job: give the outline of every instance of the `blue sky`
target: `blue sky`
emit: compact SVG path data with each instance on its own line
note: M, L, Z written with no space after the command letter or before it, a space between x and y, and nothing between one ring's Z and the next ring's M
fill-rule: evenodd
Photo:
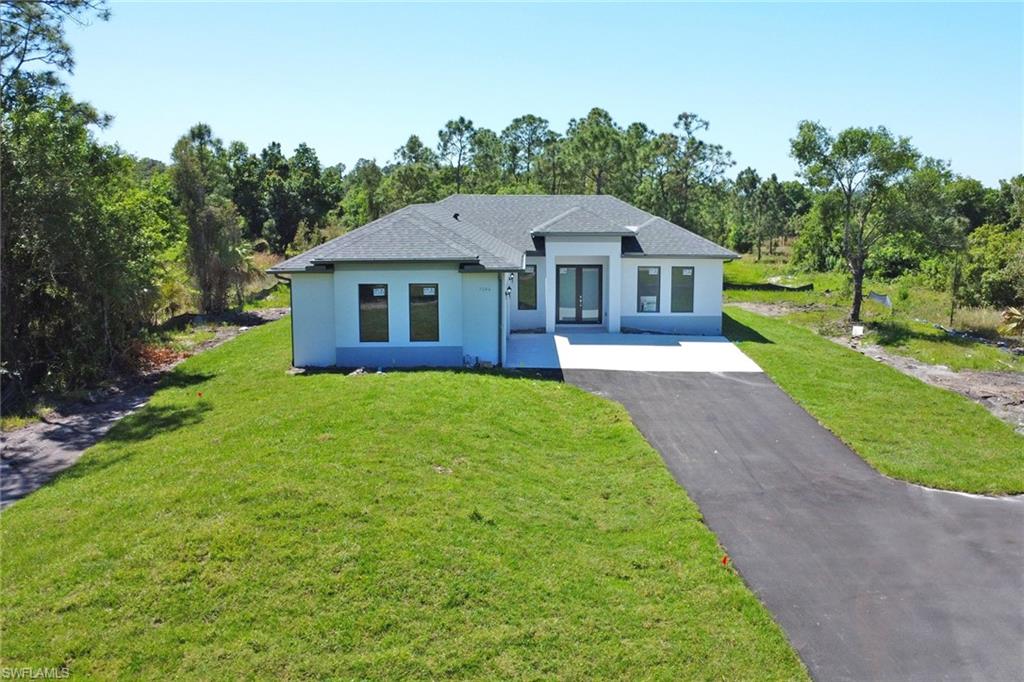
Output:
M289 150L302 141L314 146L324 164L352 164L361 156L386 162L411 132L433 145L444 121L461 115L499 131L515 116L530 112L547 118L558 131L596 105L607 109L621 125L640 120L659 130L668 130L679 112L692 110L712 122L707 138L730 149L738 166L791 178L795 169L787 144L801 118L815 119L832 128L884 124L898 134L909 135L923 153L952 161L955 170L991 184L1022 171L1024 108L1024 4L977 5L873 4L553 4L112 4L112 20L69 33L79 65L69 81L75 94L116 117L101 137L135 154L167 160L174 141L196 121L208 122L224 140L241 140L257 151L273 139Z

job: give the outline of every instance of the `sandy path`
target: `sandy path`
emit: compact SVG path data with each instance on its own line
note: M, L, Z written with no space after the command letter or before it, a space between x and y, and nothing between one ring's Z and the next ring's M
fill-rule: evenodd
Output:
M100 440L118 420L144 406L160 384L160 380L183 360L179 359L140 376L130 378L103 392L103 396L93 401L68 404L49 414L41 421L0 435L0 510L39 488L56 475L74 464L86 449ZM205 351L229 341L255 325L278 319L287 313L287 309L268 309L247 313L244 321L250 325L226 325L218 327L215 338L198 346L194 354Z

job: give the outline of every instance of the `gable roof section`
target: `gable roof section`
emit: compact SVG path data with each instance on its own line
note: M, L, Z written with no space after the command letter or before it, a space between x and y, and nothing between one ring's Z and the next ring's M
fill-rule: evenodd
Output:
M539 236L556 235L600 235L619 236L632 235L633 231L604 217L586 209L581 206L574 206L533 228L530 234Z
M735 253L683 228L608 195L469 195L457 194L432 204L417 204L408 206L270 268L271 273L300 272L319 265L337 262L440 261L476 263L488 270L517 270L522 268L526 252L534 249L533 237L566 235L621 236L633 245L622 254L628 257L663 256L729 259L739 257Z

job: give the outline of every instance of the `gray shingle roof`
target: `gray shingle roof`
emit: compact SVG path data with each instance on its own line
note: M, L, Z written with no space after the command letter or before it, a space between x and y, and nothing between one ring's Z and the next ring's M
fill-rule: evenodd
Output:
M608 195L465 195L457 194L435 203L408 206L277 265L270 272L300 272L317 265L334 262L405 261L446 261L476 263L490 270L517 270L523 266L525 252L535 249L533 236L580 234L634 236L638 245L623 255L632 256L658 256L734 258L738 255L685 229Z
M551 235L578 235L583 234L606 235L629 235L634 234L629 228L579 206L575 206L553 218L542 223L531 230L531 234L540 236Z
M629 256L669 256L715 258L731 259L740 257L736 253L659 217L652 216L649 220L638 226L636 237L642 249L642 253L630 253Z

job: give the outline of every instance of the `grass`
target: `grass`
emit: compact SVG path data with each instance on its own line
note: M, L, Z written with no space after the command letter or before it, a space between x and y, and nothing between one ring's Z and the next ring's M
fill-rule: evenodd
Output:
M1024 492L1024 438L976 404L952 392L930 386L856 352L829 341L800 326L733 308L727 308L724 332L777 383L803 407L878 470L893 477L938 488L992 494Z
M878 344L892 352L932 364L943 364L954 370L1024 371L1024 358L984 342L951 336L933 326L935 322L948 326L949 296L947 292L937 292L909 281L893 282L868 280L863 291L888 295L894 304L893 310L865 298L862 304L862 319L868 330L864 341ZM838 272L816 273L791 273L783 255L757 263L749 255L725 265L725 303L749 302L785 304L793 307L793 312L783 315L784 319L827 336L849 335L850 329L848 319L853 293L846 275ZM1000 321L1000 312L991 309L963 308L956 311L954 326L988 338L997 338L996 328ZM814 284L813 290L800 292L757 289L753 288L770 281L787 286Z
M0 431L12 431L37 422L58 407L50 396L32 396L23 404L0 416ZM83 391L81 397L85 397ZM70 398L75 394L69 394Z
M249 295L242 309L246 311L273 308L282 308L290 306L290 295L288 285L279 282L274 285Z
M331 372L289 377L289 324L286 320L249 330L236 340L183 362L146 408L125 418L67 474L2 513L2 667L68 666L72 674L96 678L131 677L538 678L807 679L803 667L767 611L721 559L723 552L696 509L620 406L561 383L477 373L415 372L347 376Z
M944 365L956 371L965 370L995 370L1024 372L1024 356L1015 356L998 347L962 338L952 337L931 325L913 321L893 321L889 322L876 322L865 336L865 341L877 344L896 352L929 364Z
M203 323L201 324L189 324L179 329L158 329L150 331L143 335L142 340L143 344L167 349L176 353L192 354L202 344L214 339L219 325L215 323Z

